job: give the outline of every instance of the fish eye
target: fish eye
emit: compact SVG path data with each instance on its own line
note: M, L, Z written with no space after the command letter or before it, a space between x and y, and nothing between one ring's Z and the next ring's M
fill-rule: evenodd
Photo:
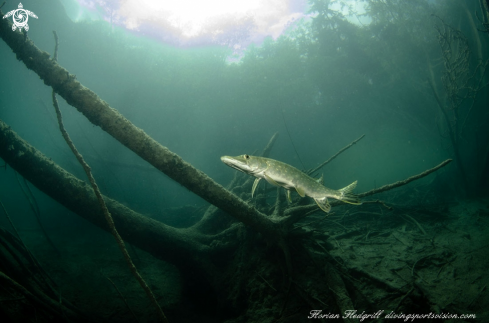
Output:
M244 157L245 159L249 159L249 155L245 154Z

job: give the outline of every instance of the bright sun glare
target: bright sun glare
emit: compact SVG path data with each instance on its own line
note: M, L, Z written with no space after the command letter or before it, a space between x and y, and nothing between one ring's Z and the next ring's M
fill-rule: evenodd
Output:
M169 39L178 39L182 42L211 42L231 45L231 39L238 43L244 39L251 41L267 36L278 37L288 25L302 17L306 0L118 0L114 1L92 0L77 0L82 7L93 10L103 11L104 19L133 31Z
M145 0L141 1L129 1L122 3L118 13L127 19L127 27L133 29L137 29L141 24L150 23L164 26L168 25L173 28L180 31L184 37L195 37L209 30L210 25L216 27L219 21L224 21L231 18L237 20L241 19L244 17L258 15L260 10L263 10L265 1L261 5L259 0L205 0L207 1L196 0L162 1L154 0Z

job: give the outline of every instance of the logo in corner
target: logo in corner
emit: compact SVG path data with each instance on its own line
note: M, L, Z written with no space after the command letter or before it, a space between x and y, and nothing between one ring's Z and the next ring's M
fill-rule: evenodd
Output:
M4 19L8 17L13 16L13 21L12 30L15 31L17 27L21 32L22 28L24 28L26 32L30 29L27 23L28 21L28 16L30 16L37 19L38 17L33 12L23 9L23 5L19 2L18 9L14 10L11 11L4 15L3 18Z

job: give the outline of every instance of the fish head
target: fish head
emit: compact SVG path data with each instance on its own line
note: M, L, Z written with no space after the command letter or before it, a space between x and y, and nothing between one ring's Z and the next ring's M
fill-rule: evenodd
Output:
M264 158L244 154L239 156L234 157L230 156L222 156L221 159L222 162L231 167L247 174L257 177L262 177L261 174L268 168L268 164L266 162Z

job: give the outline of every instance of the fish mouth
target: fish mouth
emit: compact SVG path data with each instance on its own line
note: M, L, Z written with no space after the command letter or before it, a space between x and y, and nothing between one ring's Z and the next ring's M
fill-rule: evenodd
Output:
M222 162L231 167L242 172L248 173L250 171L250 167L248 166L246 162L240 160L230 156L222 156L221 159Z

